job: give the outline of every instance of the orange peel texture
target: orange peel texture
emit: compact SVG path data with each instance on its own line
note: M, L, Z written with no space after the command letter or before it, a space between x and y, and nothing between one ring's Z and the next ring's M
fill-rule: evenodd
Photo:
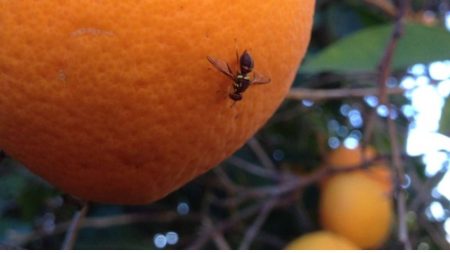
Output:
M7 0L0 3L0 147L31 170L64 191L87 200L110 203L133 204L147 203L161 198L216 165L234 152L265 123L278 107L288 91L309 42L315 1L311 0L206 0L202 1L182 0L62 0ZM242 51L247 48L255 60L255 70L271 78L271 84L250 87L243 95L243 100L233 105L228 96L233 82L217 70L205 59L209 55L224 60L236 69L236 47Z

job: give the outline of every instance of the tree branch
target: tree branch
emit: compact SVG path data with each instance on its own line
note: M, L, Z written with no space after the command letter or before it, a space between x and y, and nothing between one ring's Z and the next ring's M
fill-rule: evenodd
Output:
M79 229L92 228L99 229L132 224L135 223L149 223L153 222L158 223L166 223L174 221L175 219L186 218L194 218L197 222L198 218L191 216L180 216L177 212L165 211L165 212L148 214L137 213L111 216L86 218L81 221L80 220ZM51 233L43 231L35 231L29 234L17 236L11 239L11 245L16 246L26 245L27 244L34 241L40 240L47 237L61 234L67 231L72 222L68 221L57 224Z
M70 225L68 228L67 233L65 239L63 243L62 250L69 250L73 249L76 242L77 237L80 226L80 224L85 217L89 208L89 206L88 202L84 202L83 206L82 206L81 210L77 211L74 216Z
M287 96L288 99L299 100L311 100L315 101L322 100L338 99L347 98L360 98L368 96L376 96L380 90L376 88L353 88L331 89L312 89L296 88L292 88ZM386 90L386 93L390 95L399 95L403 94L405 90L397 87L398 88L390 88Z
M267 202L263 207L261 212L255 220L253 224L249 227L245 234L244 238L239 248L239 250L248 250L258 234L262 226L275 206L276 202L276 200L275 199L271 199L267 201Z
M393 106L389 105L388 96L387 80L391 74L391 68L394 52L396 50L399 40L403 34L404 30L404 21L409 5L409 0L398 0L397 3L396 22L386 49L379 65L378 85L379 91L379 100L381 105L388 105L389 114L387 118L387 122L391 146L393 160L392 163L396 173L396 182L398 183L397 204L397 213L399 221L398 232L398 236L405 249L411 249L411 244L408 233L406 217L406 196L404 190L402 187L404 184L405 174L403 162L401 158L401 153L400 146L398 142L398 137L397 128L394 121L391 116Z

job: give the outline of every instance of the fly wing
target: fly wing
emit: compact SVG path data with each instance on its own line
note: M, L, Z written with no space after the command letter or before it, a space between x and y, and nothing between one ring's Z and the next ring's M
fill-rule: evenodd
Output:
M254 74L254 78L253 76L252 84L266 84L271 82L271 79L270 78L258 73L258 72L253 71L255 72L253 72Z
M227 76L231 79L234 80L235 77L229 65L225 62L221 60L208 56L207 57L208 61L217 69L221 72Z

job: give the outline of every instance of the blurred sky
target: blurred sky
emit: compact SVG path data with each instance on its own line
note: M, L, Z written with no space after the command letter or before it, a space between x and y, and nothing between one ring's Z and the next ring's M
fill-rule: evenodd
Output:
M411 156L416 156L423 155L423 161L426 166L426 174L431 177L442 170L447 170L446 174L437 187L435 194L441 194L450 200L450 160L447 153L450 152L450 138L437 132L439 128L439 124L443 107L450 94L450 60L435 62L428 65L421 64L417 64L411 67L409 71L410 75L404 78L401 82L401 86L412 91L407 92L406 97L410 99L411 105L403 108L403 113L407 114L412 113L414 120L409 129L409 134L407 142L407 153ZM446 219L445 227L448 234L450 234L450 219L443 206L437 202L433 202L429 208L429 214L435 219L439 221ZM446 17L446 25L448 30L450 30L450 11ZM433 80L438 83L431 86ZM450 236L446 237L450 242Z

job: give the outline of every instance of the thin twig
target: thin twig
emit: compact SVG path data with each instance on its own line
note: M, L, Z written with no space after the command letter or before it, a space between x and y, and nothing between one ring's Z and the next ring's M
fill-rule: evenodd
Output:
M308 213L304 204L302 201L296 201L298 202L294 202L292 206L293 206L292 211L294 212L296 220L297 226L298 227L302 228L303 232L313 231L315 227L314 222L314 220L309 213Z
M240 210L234 215L228 219L220 223L213 227L203 227L199 234L197 238L191 245L186 248L190 250L194 250L203 248L206 243L211 239L212 235L220 231L224 231L235 225L235 224L256 214L260 210L262 203L258 203L244 209Z
M216 174L219 181L224 188L229 192L234 194L244 189L240 186L236 184L230 179L225 171L220 167L219 167L213 170L214 174Z
M219 250L231 250L231 248L229 244L226 240L224 236L221 232L216 230L211 236L215 244ZM210 216L205 216L205 222L207 227L210 228L214 228L214 225L212 221L209 217Z
M213 204L220 207L230 208L235 209L233 208L238 208L238 206L252 199L252 197L250 196L242 196L239 194L237 194L230 197L225 198L225 199L214 197L213 198L211 202Z
M393 167L395 168L396 180L399 186L397 196L397 212L399 221L398 232L398 236L405 249L411 249L411 244L408 233L406 217L406 196L404 191L401 187L404 185L405 175L404 166L401 157L401 153L400 146L398 142L398 137L397 128L395 122L390 115L393 107L388 105L389 114L387 118L387 122L390 140L391 140L392 160ZM404 18L408 9L409 4L409 0L398 0L396 19L395 25L390 39L379 65L379 74L378 78L379 98L380 104L384 105L388 104L387 80L391 74L391 67L395 49L396 50L399 40L403 34L404 30Z
M409 210L420 210L421 207L428 206L434 200L430 193L442 179L446 176L448 171L444 169L439 170L434 176L430 177L423 181L418 176L416 171L412 170L407 174L411 179L411 183L413 190L414 188L415 194L414 198L409 205Z
M424 218L424 215L420 215L419 220L419 222L422 228L426 230L428 234L435 244L442 250L450 250L450 245L446 238L446 236L444 236L448 233L443 229L441 224L440 223L438 228L432 223L430 221L426 216Z
M80 228L80 224L85 217L89 208L89 206L88 202L85 202L80 210L76 212L68 229L66 235L65 239L63 243L62 250L72 250L75 245L78 234L79 228Z
M118 215L103 217L92 217L83 219L80 224L80 229L90 228L99 229L132 224L137 223L149 223L153 222L158 223L164 223L171 222L177 219L190 219L198 221L198 218L192 215L186 216L180 216L177 212L165 211L166 212L147 214L138 213ZM56 225L51 233L43 231L36 231L26 235L16 236L15 238L11 238L11 245L19 246L27 244L31 242L40 240L47 237L57 235L66 232L71 223L70 221L68 222L64 222Z
M235 156L233 156L226 160L226 162L231 164L244 170L254 175L256 175L265 178L275 180L279 180L280 176L280 174L275 171L267 169L246 161L245 160Z
M336 173L345 173L353 171L362 169L381 161L384 160L384 156L378 156L373 159L367 160L357 165L353 166L334 168L325 166L319 169L308 175L300 176L292 174L288 174L287 172L280 173L280 178L284 179L275 185L256 187L258 188L250 188L247 190L240 193L239 196L242 198L248 198L277 197L285 194L290 193L299 189L304 188L318 182L324 178L328 176L332 175Z
M364 122L364 134L361 146L362 146L363 151L364 150L369 146L372 141L373 135L373 133L375 129L375 125L377 122L378 116L376 110L370 109L370 110L366 115Z
M407 10L407 7L409 4L408 0L399 0L401 6L399 6L397 13L395 25L390 39L386 48L383 56L378 66L378 82L379 98L380 104L387 104L388 100L388 92L387 81L391 73L391 66L393 61L394 53L397 47L399 40L403 34L404 30L404 20L403 20Z
M256 237L262 226L275 206L276 202L276 199L270 199L263 207L260 214L258 216L253 223L246 232L243 240L239 248L239 250L248 250Z
M377 88L352 88L330 89L312 89L296 88L292 88L289 92L287 96L288 99L299 100L310 100L314 101L323 100L337 99L348 98L360 98L368 96L376 96L379 91ZM397 87L395 88L390 88L386 90L386 93L390 95L399 95L404 93L405 91L404 89Z
M251 138L247 143L248 145L252 150L258 158L263 166L264 167L267 169L274 171L276 170L276 166L275 165L268 154L267 153L262 146L259 141L254 138Z

